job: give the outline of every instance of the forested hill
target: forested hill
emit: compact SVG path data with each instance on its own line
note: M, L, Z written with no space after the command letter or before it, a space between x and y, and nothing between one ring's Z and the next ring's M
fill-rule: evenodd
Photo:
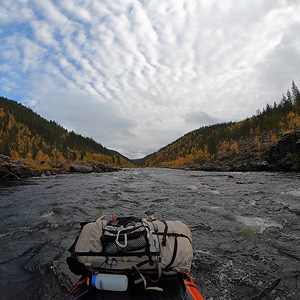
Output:
M128 159L117 152L104 147L90 138L84 137L73 132L68 131L54 121L48 121L37 114L30 109L14 101L0 97L0 154L8 155L14 160L26 160L45 161L58 163L62 163L68 161L99 161L109 164L127 166L131 164Z
M187 134L156 152L146 157L140 161L140 165L147 166L184 167L191 167L196 169L209 170L254 170L265 169L267 163L270 156L270 150L284 134L295 131L300 130L300 94L298 89L294 82L292 82L292 88L282 98L280 102L272 105L267 104L266 108L261 111L258 110L256 115L239 122L234 122L218 124L211 126L202 127ZM287 155L291 157L297 153L288 153ZM295 168L299 169L299 163Z

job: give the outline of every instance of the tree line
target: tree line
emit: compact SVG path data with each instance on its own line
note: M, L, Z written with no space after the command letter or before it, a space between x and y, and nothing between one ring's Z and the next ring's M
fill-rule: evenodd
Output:
M139 162L144 166L165 166L172 167L197 165L214 160L220 160L229 159L243 153L243 154L250 153L259 156L265 155L268 148L276 143L283 134L300 129L300 93L294 81L292 81L292 87L282 97L279 103L269 104L262 110L257 110L256 115L239 122L230 122L217 124L210 126L205 126L186 134L180 138L156 152L147 156Z
M37 114L30 109L15 101L0 97L0 153L9 156L14 160L31 160L61 163L68 161L99 161L115 165L123 165L127 166L131 164L128 159L117 152L106 148L89 137L84 137L72 131L70 132L54 121L48 121Z

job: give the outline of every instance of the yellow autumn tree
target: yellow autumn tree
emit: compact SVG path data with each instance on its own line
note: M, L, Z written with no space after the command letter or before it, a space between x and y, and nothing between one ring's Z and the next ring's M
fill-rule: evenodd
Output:
M226 156L228 152L229 148L229 142L225 140L223 141L222 141L219 147L218 152L218 156L221 158Z
M44 151L40 150L39 150L35 158L37 161L45 161L50 162L50 159L48 155L42 152Z
M15 161L20 160L20 157L18 152L12 149L10 151L10 156L12 160L17 160Z
M5 116L5 112L3 108L0 108L0 118L6 117Z
M271 144L276 144L278 141L278 137L273 133L271 136L270 140Z
M259 140L258 136L255 136L254 140L254 144L258 150L259 149L261 148L261 142Z
M235 141L232 145L231 143L230 149L231 153L235 155L239 154L239 148L237 143Z
M287 115L288 125L290 130L295 130L300 128L300 116L297 114L293 112L291 112Z
M56 148L55 148L52 150L53 160L55 163L62 163L66 161L61 152Z

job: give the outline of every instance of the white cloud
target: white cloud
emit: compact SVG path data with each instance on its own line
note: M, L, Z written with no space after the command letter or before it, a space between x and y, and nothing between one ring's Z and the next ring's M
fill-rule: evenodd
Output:
M0 33L0 79L2 95L14 99L26 101L43 116L56 120L61 124L82 134L92 137L103 144L131 157L143 156L154 151L189 131L201 126L217 122L242 119L255 113L256 109L264 107L266 103L280 100L281 94L289 88L292 80L298 81L299 73L299 54L300 4L296 1L281 0L267 1L221 1L207 0L171 1L105 0L101 1L57 0L34 1L21 0L11 1L3 0L0 7L2 29Z
M0 13L1 17L0 20L0 24L12 24L19 23L30 20L34 15L34 13L31 8L27 6L27 1L18 1L2 0L1 2L0 9Z

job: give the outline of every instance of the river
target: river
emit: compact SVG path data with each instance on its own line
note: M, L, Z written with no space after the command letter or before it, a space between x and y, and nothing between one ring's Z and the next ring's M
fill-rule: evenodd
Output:
M134 215L138 216L153 215L170 220L180 219L192 229L194 256L191 274L206 300L214 300L249 299L262 291L278 278L282 281L265 299L282 300L300 300L300 173L270 173L266 172L226 173L147 168L139 169L125 169L119 172L95 174L80 174L60 175L37 178L9 184L0 183L0 238L0 291L1 299L64 299L65 295L78 278L70 272L65 261L69 254L68 249L78 234L81 221L93 221L102 214L112 214L118 216Z

